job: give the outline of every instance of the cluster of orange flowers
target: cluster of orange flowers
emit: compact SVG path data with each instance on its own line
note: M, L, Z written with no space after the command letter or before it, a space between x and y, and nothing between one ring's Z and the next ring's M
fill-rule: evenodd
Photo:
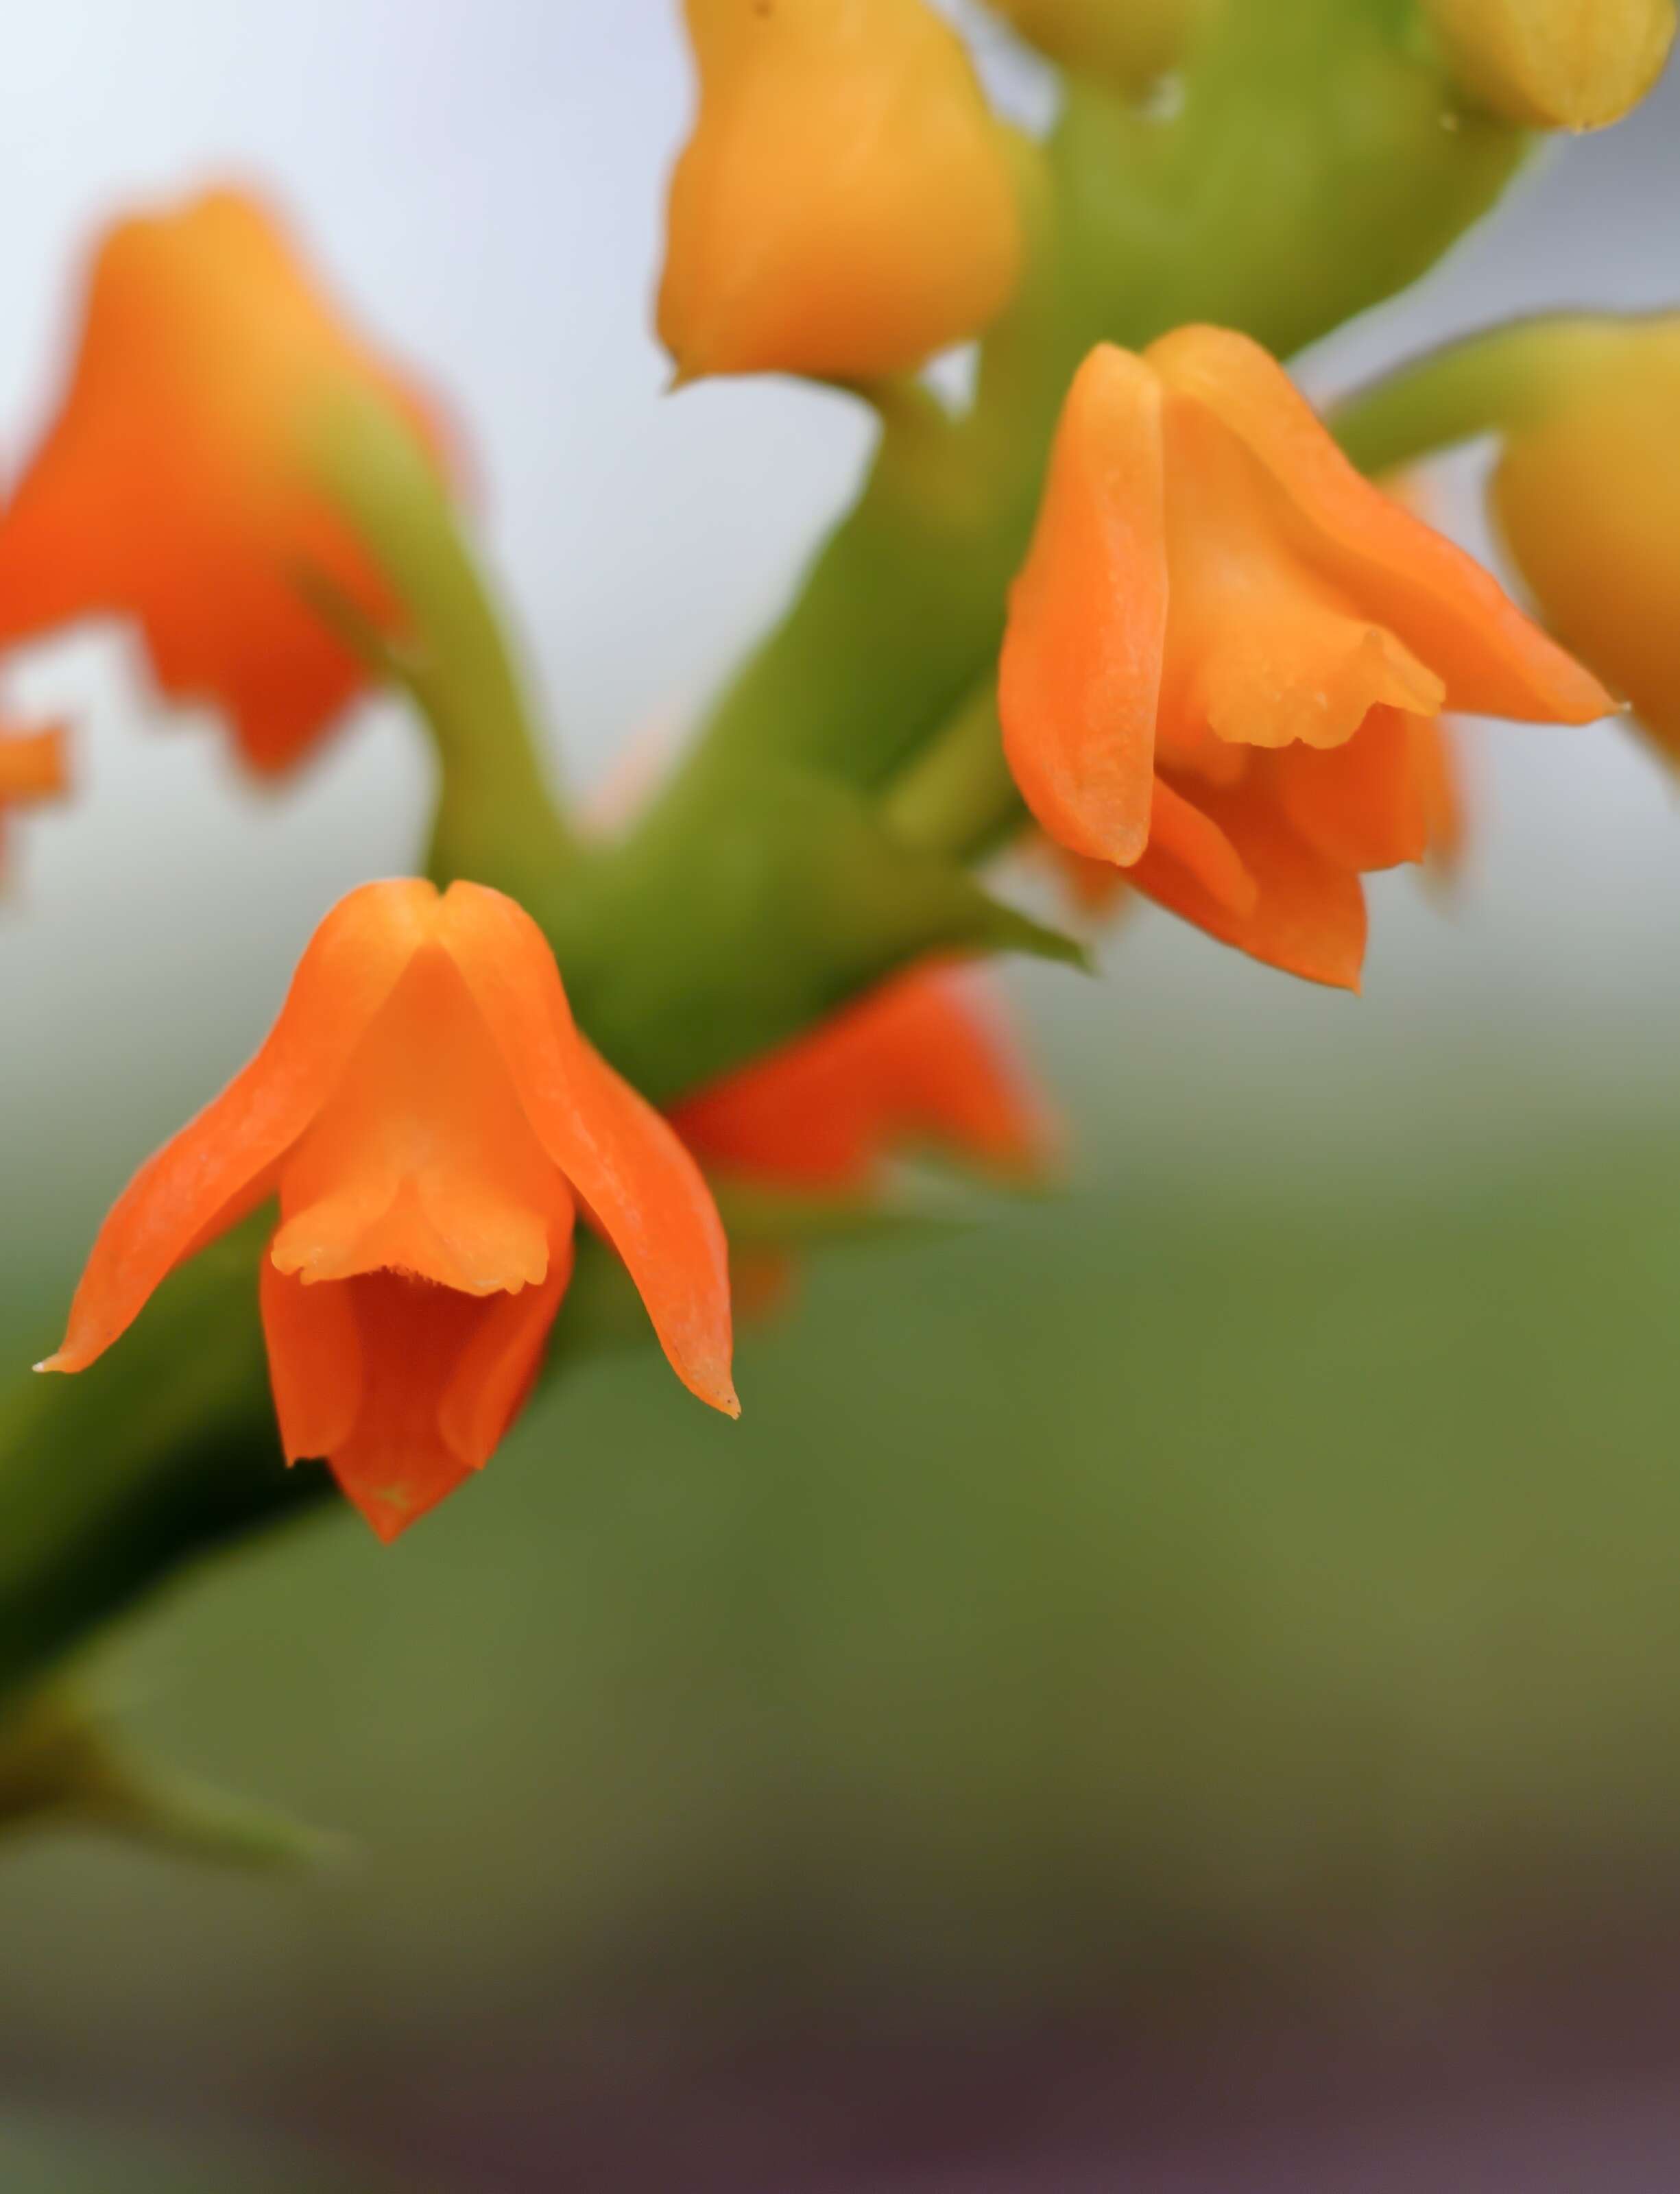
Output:
M228 1088L141 1170L99 1234L50 1370L78 1371L118 1338L170 1270L262 1203L278 1200L260 1286L275 1402L288 1457L325 1457L377 1531L390 1537L487 1460L528 1393L568 1279L578 1215L624 1259L677 1376L705 1402L733 1414L728 1255L704 1171L870 1198L895 1152L928 1143L1008 1175L1042 1169L1054 1141L1048 1111L967 975L941 962L915 968L788 1048L657 1113L575 1028L551 947L526 912L478 882L366 885L320 925L268 1042ZM1458 825L1443 710L1578 725L1617 704L1472 560L1354 468L1274 360L1241 334L1191 326L1134 353L1102 345L1067 390L1032 545L1011 594L997 688L1005 755L1032 821L1070 858L1259 959L1317 981L1356 988L1366 938L1361 876L1452 844ZM354 398L401 423L446 482L457 469L436 411L327 306L269 216L245 196L226 192L112 231L95 260L74 369L58 413L0 512L0 643L17 644L94 614L134 619L166 694L213 698L253 771L285 772L314 746L370 673L317 603L322 579L371 630L400 638L404 606L311 462L325 408ZM701 104L673 181L659 326L682 376L774 370L871 386L981 330L1008 306L1025 252L1017 140L991 113L962 44L919 0L687 0ZM1680 381L1680 336L1667 324L1628 335L1614 372L1565 376L1527 428L1509 436L1496 492L1513 548L1556 628L1673 736L1680 652L1671 575L1680 491L1631 422ZM0 809L61 787L58 733L0 736ZM1024 21L1079 34L1075 0L1018 1Z

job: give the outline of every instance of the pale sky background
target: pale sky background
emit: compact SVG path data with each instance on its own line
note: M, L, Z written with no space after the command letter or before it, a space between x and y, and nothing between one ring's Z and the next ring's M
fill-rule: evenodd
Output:
M648 331L664 181L689 106L688 67L667 0L60 0L13 13L0 83L0 451L25 448L55 385L85 238L115 208L232 175L272 190L366 325L454 398L485 485L482 530L574 780L598 778L634 727L692 706L771 610L860 470L869 424L842 399L768 381L660 394L666 366ZM1378 1088L1390 1106L1501 1134L1581 1102L1612 1115L1666 1094L1680 1051L1680 801L1630 734L1489 727L1473 737L1476 854L1450 916L1407 877L1378 882L1366 998L1356 1003L1291 984L1155 916L1117 939L1102 990L1049 970L1026 981L1027 1010L1074 1077L1116 1092L1096 1108L1117 1136L1297 1135L1327 1151ZM239 779L209 720L147 713L121 640L101 636L25 661L7 673L13 698L77 714L81 800L14 834L16 893L0 914L0 1034L8 1127L0 1193L52 1188L70 1219L95 1217L134 1160L239 1062L268 1022L300 946L332 898L360 880L411 865L427 807L424 758L389 706L367 709L302 782L267 795ZM1672 80L1631 123L1557 149L1500 215L1408 299L1347 333L1309 368L1320 393L1457 327L1558 302L1643 306L1680 296L1680 81Z

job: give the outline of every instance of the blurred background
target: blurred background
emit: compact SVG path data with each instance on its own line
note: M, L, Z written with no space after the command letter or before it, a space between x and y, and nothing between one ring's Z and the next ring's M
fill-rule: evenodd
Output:
M1114 939L1102 987L1037 970L1010 987L1077 1136L1069 1186L957 1237L831 1256L788 1318L744 1341L741 1426L711 1420L641 1355L589 1364L530 1415L492 1471L389 1554L348 1517L314 1521L187 1582L105 1649L99 1671L149 1743L354 1838L359 1857L326 1879L276 1883L190 1869L86 1839L14 1846L0 1863L0 2183L11 2193L237 2188L1080 2190L1669 2189L1680 2181L1680 1617L1674 1335L1680 1322L1680 818L1667 778L1625 729L1472 732L1473 859L1450 897L1379 877L1363 1000L1293 985L1151 913ZM703 387L669 399L648 325L664 178L688 110L674 8L570 0L60 0L10 21L0 87L0 445L25 445L56 385L85 239L114 206L236 173L273 190L367 323L450 394L477 451L483 528L573 779L596 782L637 727L682 721L767 615L858 474L868 423L842 399L779 384ZM127 1173L254 1045L322 908L357 881L411 866L427 802L418 744L375 707L279 798L238 780L210 719L158 710L121 636L98 633L7 668L10 698L77 713L82 797L23 824L0 933L0 1340L20 1363L49 1342L89 1232ZM1308 361L1320 393L1460 326L1555 302L1643 305L1680 297L1680 78L1625 125L1542 158L1500 215L1421 286ZM1046 87L981 32L1001 95L1031 114ZM1439 503L1477 544L1474 462L1452 468Z

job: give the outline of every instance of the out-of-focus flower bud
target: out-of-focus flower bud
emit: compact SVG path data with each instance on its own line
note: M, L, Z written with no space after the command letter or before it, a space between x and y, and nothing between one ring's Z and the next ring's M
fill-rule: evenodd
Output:
M63 727L56 725L30 731L14 731L0 725L0 884L4 882L4 853L3 830L9 809L49 800L64 794L68 780L65 755Z
M686 1146L708 1167L751 1181L791 1188L866 1194L878 1186L883 1168L892 1157L921 1147L968 1161L989 1172L1021 1180L1044 1175L1056 1141L1049 1103L1033 1082L992 998L976 972L936 962L894 978L805 1036L686 1100L671 1116Z
M1176 66L1188 49L1200 25L1212 12L1217 0L991 0L996 10L1030 43L1067 69L1096 77L1124 89L1140 89Z
M936 351L978 334L1009 301L1020 271L1024 239L1008 133L989 109L961 39L923 0L687 0L687 19L700 77L699 118L673 174L657 326L682 379L767 370L861 382L912 369Z
M551 951L535 923L508 898L480 886L402 880L364 886L333 909L307 949L281 1015L258 1054L229 1087L141 1169L102 1226L76 1293L62 1348L42 1370L80 1371L121 1335L169 1272L269 1197L279 1196L279 1223L261 1264L262 1319L281 1439L289 1459L322 1456L381 1538L391 1539L487 1461L527 1396L572 1271L572 1229L579 1203L624 1259L677 1376L701 1399L734 1416L729 1303L723 1232L699 1170L670 1129L591 1048L573 1025Z
M1492 510L1510 554L1549 624L1613 689L1623 694L1666 751L1680 760L1680 315L1561 323L1536 341L1536 370L1522 418L1510 426L1490 485Z
M926 1152L1014 1184L1043 1180L1060 1141L1055 1115L981 970L935 959L890 979L808 1032L688 1097L670 1115L679 1135L720 1187L837 1200L860 1211L881 1206L888 1168L895 1158ZM731 1278L739 1316L762 1318L787 1304L800 1268L792 1248L739 1237L732 1227Z
M1423 0L1462 87L1475 101L1507 119L1539 127L1586 130L1620 120L1650 89L1661 71L1677 29L1675 0Z
M308 444L319 416L347 399L394 411L436 454L443 440L423 400L337 315L270 214L245 194L221 189L164 214L123 220L106 234L94 259L76 362L61 408L0 514L0 642L29 640L80 617L112 614L138 620L161 687L176 698L214 701L226 709L242 761L267 775L293 765L366 681L365 667L302 597L298 568L318 571L376 628L394 620L389 591L312 473Z
M1140 356L1102 345L1085 360L1067 399L1028 560L1012 593L998 692L1006 754L1039 826L1074 853L1116 864L1142 888L1228 942L1315 980L1356 986L1366 933L1361 874L1423 855L1440 826L1439 757L1427 725L1443 708L1534 721L1590 721L1611 705L1601 685L1518 611L1487 571L1354 470L1274 360L1244 336L1192 327L1164 337Z

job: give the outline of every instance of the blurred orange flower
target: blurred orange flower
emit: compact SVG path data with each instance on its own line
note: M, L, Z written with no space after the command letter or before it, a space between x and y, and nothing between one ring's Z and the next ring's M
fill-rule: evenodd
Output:
M687 1146L711 1169L780 1187L862 1193L876 1188L887 1160L918 1144L958 1156L1001 1175L1029 1178L1046 1168L1056 1141L1050 1107L1029 1077L977 971L935 962L892 979L796 1041L710 1086L676 1108L671 1118Z
M441 437L422 399L354 335L323 298L272 215L248 197L222 189L164 214L123 221L106 233L94 258L78 353L64 403L0 514L0 643L23 641L89 615L129 615L139 621L160 686L175 698L213 701L226 709L243 761L259 772L275 773L293 765L365 681L365 669L298 592L298 567L318 571L374 623L389 623L395 606L361 548L314 485L308 441L327 406L348 395L388 404L437 454Z
M1353 470L1277 364L1246 336L1189 327L1136 355L1102 345L1085 360L1066 401L1033 543L1014 589L999 675L999 706L1010 766L1039 825L1073 854L1118 865L1137 888L1254 956L1322 982L1356 988L1366 939L1361 872L1418 858L1454 835L1451 765L1436 720L1441 708L1533 721L1589 721L1614 705L1598 682L1537 629L1474 560Z
M704 1401L734 1415L727 1256L721 1226L699 1173L666 1123L607 1065L576 1031L547 940L515 903L483 887L399 880L353 891L326 918L307 949L278 1022L255 1059L213 1103L141 1169L102 1226L75 1296L62 1348L42 1369L79 1371L119 1337L170 1270L276 1193L280 1221L262 1263L262 1308L280 1434L289 1460L323 1456L381 1538L391 1538L488 1460L526 1397L571 1272L573 1212L581 1203L625 1261L677 1376Z
M56 725L28 731L10 730L0 726L0 831L3 830L8 809L55 798L67 788L63 727ZM0 878L3 877L4 838L0 836Z
M673 1110L672 1122L690 1152L717 1178L775 1190L868 1198L878 1191L889 1161L919 1147L964 1160L1004 1179L1034 1180L1049 1168L1059 1139L1052 1109L1021 1060L992 994L976 969L933 961L889 979L804 1036L701 1090ZM783 1250L749 1243L731 1254L735 1298L744 1317L762 1318L785 1305L796 1275L796 1261Z
M699 118L672 175L658 329L684 381L711 374L777 371L862 382L913 369L935 351L976 335L1007 303L1020 271L1024 244L1010 150L957 33L921 0L687 0L686 16L699 74Z

